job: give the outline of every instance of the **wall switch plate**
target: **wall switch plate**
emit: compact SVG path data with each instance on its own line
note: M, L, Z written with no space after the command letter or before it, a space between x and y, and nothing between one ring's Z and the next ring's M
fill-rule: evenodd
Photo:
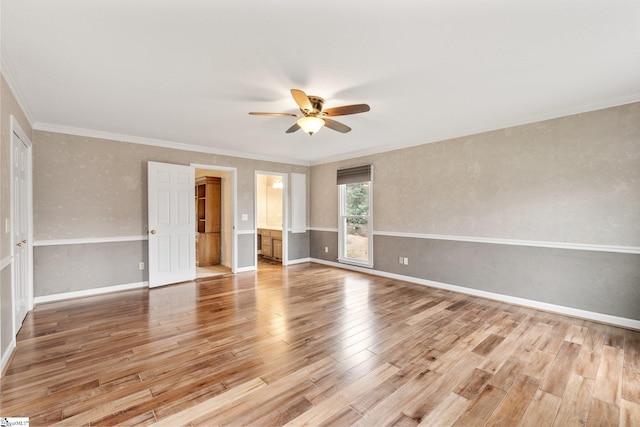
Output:
M409 263L409 259L406 257L403 258L403 263L404 265L408 265Z
M325 253L328 253L328 247L325 247L324 249Z
M403 258L401 255L398 260L399 265L400 264L403 264Z
M144 270L145 267L145 263L143 262L139 262L139 270Z
M10 218L6 217L8 218L5 218L5 233L10 233L11 229Z
M248 221L248 214L242 214L241 216L241 220L244 221Z

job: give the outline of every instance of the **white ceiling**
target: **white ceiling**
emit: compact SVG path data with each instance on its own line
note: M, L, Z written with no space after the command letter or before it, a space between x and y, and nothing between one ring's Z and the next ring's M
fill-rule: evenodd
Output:
M639 0L363 0L307 2L296 0L173 0L1 0L2 68L35 128L124 135L123 140L154 140L203 147L205 151L313 164L551 118L640 100L640 4ZM288 91L293 87L325 98L325 108L357 103L369 103L371 112L337 118L354 129L346 135L325 128L311 137L301 131L285 135L295 118L249 116L248 111L299 112Z

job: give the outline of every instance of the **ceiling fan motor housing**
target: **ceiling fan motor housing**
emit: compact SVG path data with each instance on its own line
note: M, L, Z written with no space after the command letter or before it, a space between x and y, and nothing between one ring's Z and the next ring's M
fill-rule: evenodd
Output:
M308 96L308 98L311 104L312 110L310 111L301 111L305 114L308 115L314 115L314 116L318 115L322 112L324 101L324 99L320 97L316 96Z

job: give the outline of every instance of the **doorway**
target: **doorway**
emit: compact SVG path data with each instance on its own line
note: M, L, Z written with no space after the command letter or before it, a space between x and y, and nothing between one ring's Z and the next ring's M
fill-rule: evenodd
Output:
M257 171L255 177L255 190L256 260L257 269L262 266L287 265L288 260L287 253L287 175L282 173Z
M196 270L196 279L219 276L234 273L236 264L235 231L234 215L235 209L235 168L226 168L203 165L192 165L195 169L195 182L202 182L207 180L212 181L219 180L220 202L215 215L219 215L219 236L206 243L203 237L211 237L204 233L204 228L198 231L199 244L216 245L212 252L218 252L214 259L201 264L197 261ZM201 253L199 249L196 262ZM199 209L196 205L196 214ZM196 203L199 203L196 195Z

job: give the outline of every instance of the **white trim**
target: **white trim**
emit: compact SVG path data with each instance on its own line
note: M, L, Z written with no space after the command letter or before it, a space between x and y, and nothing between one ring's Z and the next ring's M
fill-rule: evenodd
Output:
M62 239L40 240L35 241L33 245L34 247L49 246L72 245L79 244L90 244L109 243L133 241L143 241L148 240L148 235L141 235L139 236L124 236L102 237L77 238L71 239Z
M0 271L11 265L13 259L13 255L9 255L9 256L5 258L0 261Z
M291 260L289 260L289 265L300 264L304 263L311 262L312 259L309 257L305 258L303 258Z
M510 239L493 238L465 236L443 235L398 232L378 231L373 231L374 235L397 237L403 237L440 240L457 241L480 243L537 247L578 250L623 253L636 254L640 254L640 247L591 244L587 244L563 242L557 242L537 241Z
M308 230L311 231L318 231L331 232L335 232L337 233L339 231L338 228L334 228L318 227L308 227Z
M237 234L247 235L251 235L256 234L255 230L239 230L238 229Z
M311 258L310 261L339 268L351 270L373 275L395 279L422 285L451 291L517 305L594 321L607 324L640 330L640 320L626 318L563 306L501 294L470 288L417 278L403 275L365 268L347 265L320 259Z
M34 123L33 116L23 95L19 89L14 76L15 74L10 64L10 60L4 46L0 43L0 56L1 72L12 94L32 129Z
M33 126L33 130L45 131L92 138L145 145L188 151L248 159L305 166L309 166L310 162L291 158L280 158L269 156L259 155L247 152L240 152L171 141L120 134L103 131L86 129L53 124L40 122L36 122Z
M242 273L247 272L256 271L256 266L254 265L255 266L250 266L239 268L237 269L237 273Z
M94 296L109 293L144 288L148 288L148 281L103 287L85 290L62 293L35 297L35 303L37 304L63 300L83 297Z
M640 247L593 244L588 244L564 242L535 241L529 240L508 239L481 237L429 234L386 231L373 231L373 235L425 239L456 241L520 246L537 247L561 249L593 251L619 253L640 254ZM309 227L310 231L338 232L338 229L315 227Z
M6 368L8 363L11 358L16 347L16 341L15 336L12 336L11 341L2 355L2 358L0 364L0 379L4 373L5 369Z

